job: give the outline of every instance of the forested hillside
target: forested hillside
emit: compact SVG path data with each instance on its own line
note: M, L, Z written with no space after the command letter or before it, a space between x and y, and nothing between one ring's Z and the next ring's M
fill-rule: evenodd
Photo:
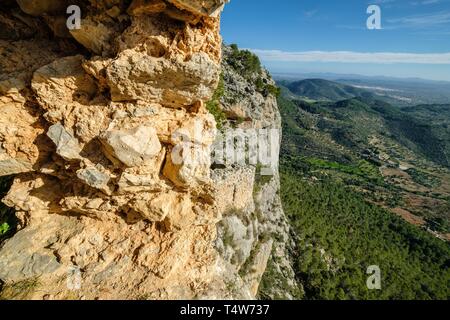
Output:
M450 246L448 242L450 202L449 171L449 106L433 105L400 108L377 100L370 95L333 102L314 102L309 98L299 97L284 89L279 101L283 119L283 136L281 166L282 198L285 212L289 217L297 238L296 265L297 281L303 285L306 299L449 299L450 274ZM366 269L372 265L380 266L382 274L382 290L368 290L366 284Z
M418 225L429 228L440 233L442 237L448 238L450 231L450 173L449 169L450 141L450 118L448 114L450 106L433 105L399 108L374 99L355 98L332 103L309 103L302 100L290 98L284 93L279 100L284 119L282 153L284 159L288 159L310 176L331 176L334 180L342 182L365 194L369 200L391 210Z
M359 89L353 86L351 86L321 79L307 79L294 82L286 83L286 87L293 93L301 97L314 100L323 101L336 101L363 96L372 96L372 94L364 90Z
M284 208L298 237L298 245L296 270L297 280L303 284L306 299L449 299L448 289L450 258L450 250L448 244L393 215L380 207L366 202L363 196L350 190L343 184L328 180L313 182L305 179L285 164L282 175L282 197ZM377 265L381 268L382 290L368 290L366 283L368 276L366 272L370 265Z

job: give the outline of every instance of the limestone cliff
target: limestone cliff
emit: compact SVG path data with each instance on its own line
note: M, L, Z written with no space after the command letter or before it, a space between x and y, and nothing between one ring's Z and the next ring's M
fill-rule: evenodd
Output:
M295 245L288 222L283 211L280 196L280 183L278 171L278 152L274 158L276 168L269 174L263 172L261 165L230 165L213 169L213 178L222 190L231 189L229 197L219 197L217 202L228 204L222 209L223 218L218 225L217 249L228 265L228 270L234 270L245 285L233 285L234 292L249 290L250 296L256 296L263 299L293 299L293 294L301 290L297 285L291 259ZM246 50L240 51L235 45L223 47L222 75L223 81L223 94L220 100L225 119L222 131L252 130L256 131L274 129L281 131L281 119L276 98L278 91L270 75L261 65L258 58ZM226 189L222 187L222 178L227 182Z
M221 102L226 115L225 127L238 125L259 128L280 127L278 111L268 75L262 77L267 92L239 96L248 79L240 78L225 61L221 66L220 12L226 0L91 0L69 1L81 8L82 18L79 28L69 30L66 25L68 3L60 0L19 0L6 2L0 12L0 176L15 175L14 183L3 202L16 210L19 221L18 232L0 248L0 278L3 283L3 296L7 298L61 299L182 299L205 298L254 298L273 246L272 233L287 235L279 198L276 194L279 187L277 173L268 182L255 187L256 166L212 166L211 149L217 138L216 120L206 107L222 79L226 90ZM229 100L236 93L238 99Z

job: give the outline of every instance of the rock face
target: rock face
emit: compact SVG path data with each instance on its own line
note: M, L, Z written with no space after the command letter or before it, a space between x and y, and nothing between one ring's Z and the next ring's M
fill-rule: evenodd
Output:
M156 130L152 127L142 125L130 130L115 130L107 131L104 135L104 145L111 150L111 154L125 165L129 167L139 167L149 163L153 159L158 156L162 149L161 144L158 138Z
M238 280L230 283L234 293L245 291L252 297L293 299L293 293L303 289L297 286L290 252L296 247L291 235L290 226L284 214L279 193L280 185L278 169L267 175L260 166L232 164L213 170L213 179L218 190L217 205L224 216L218 225L218 237L216 241L216 247L226 264L229 275L225 278ZM275 94L271 93L271 88L275 88L275 84L266 70L264 70L257 62L249 72L248 64L249 54L244 54L236 48L225 46L223 52L222 73L224 93L221 99L221 106L228 119L224 124L223 132L249 130L257 133L269 129L281 130L281 119ZM265 282L264 292L260 291L261 282ZM273 159L278 167L278 152ZM277 283L281 278L283 283Z
M81 29L68 31L64 23L66 4L62 1L17 0L2 7L0 14L17 31L0 33L0 176L16 175L11 189L2 202L16 209L19 225L17 233L0 247L0 277L4 287L12 288L14 284L33 280L35 287L31 287L25 298L84 299L182 299L205 298L254 298L274 243L267 235L283 219L276 174L266 186L255 188L255 166L233 166L212 170L211 148L217 136L216 122L205 106L215 92L222 71L231 91L241 91L240 84L235 85L228 64L221 65L220 12L226 0L110 0L71 1L82 9ZM240 109L250 120L242 124L256 128L280 127L275 97L256 94L250 105L232 106L223 100L224 109ZM259 118L250 119L250 114L257 108L262 108Z

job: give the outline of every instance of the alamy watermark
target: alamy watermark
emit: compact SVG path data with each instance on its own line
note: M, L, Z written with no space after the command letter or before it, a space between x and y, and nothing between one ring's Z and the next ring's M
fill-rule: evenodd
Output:
M376 265L372 265L367 268L366 274L370 275L367 279L366 285L369 290L381 290L381 270L379 266Z
M177 142L171 152L171 160L176 165L204 165L208 164L229 166L236 165L240 166L251 165L260 167L260 175L273 175L278 169L281 136L280 129L230 129L217 133L214 142L205 154L205 147L201 147L204 139L202 130L203 126L203 122L199 120L194 122L193 132L187 132L183 130L177 130L172 136L172 140Z
M376 5L370 5L367 9L367 14L371 15L368 17L366 25L369 30L378 30L382 29L381 22L381 10L380 6Z
M66 25L69 30L74 30L81 29L81 10L79 6L75 5L71 5L67 8L66 13L70 15L66 21Z

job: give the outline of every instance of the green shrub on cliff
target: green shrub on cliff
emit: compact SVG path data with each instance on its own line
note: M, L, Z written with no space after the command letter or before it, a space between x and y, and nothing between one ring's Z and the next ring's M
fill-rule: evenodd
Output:
M262 71L263 67L258 56L247 50L240 50L236 44L229 45L232 50L232 54L226 57L226 62L239 74L243 76L245 80L249 81L254 83L256 90L265 96L272 95L276 97L280 96L280 88L274 85L267 83L263 78Z
M227 118L221 107L220 101L223 96L225 92L225 88L223 74L220 75L219 83L211 99L206 103L206 107L209 112L213 115L217 123L218 130L219 129L221 129L223 125Z
M266 91L267 89L268 94L270 94L278 98L279 97L281 93L281 89L279 87L269 84L267 84L265 88Z
M12 231L13 231L16 224L16 220L15 215L13 209L6 206L0 202L0 243L6 238L11 235ZM0 177L0 200L4 197L9 190L12 182L12 177Z
M261 63L259 57L247 50L240 50L236 44L232 44L230 47L232 48L232 54L227 57L227 63L231 66L241 75L247 80L249 80L256 74L260 74L262 69Z

